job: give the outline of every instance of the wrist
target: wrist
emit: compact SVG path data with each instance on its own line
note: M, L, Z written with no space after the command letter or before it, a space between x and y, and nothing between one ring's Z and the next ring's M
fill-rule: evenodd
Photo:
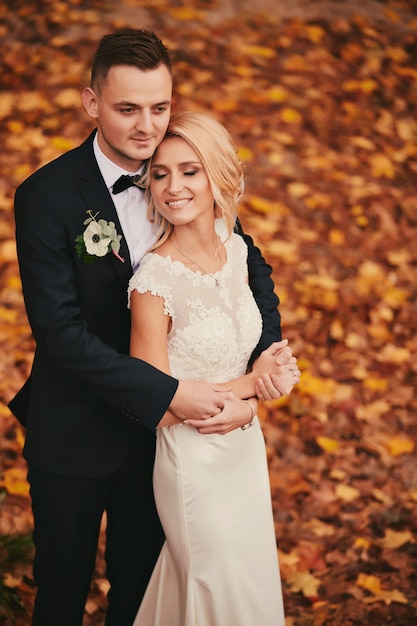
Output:
M256 396L256 383L259 377L259 374L252 370L245 375L246 381L245 390L246 394L246 397L251 397Z
M249 406L251 414L250 417L250 421L245 424L240 428L243 430L245 430L249 428L253 425L254 419L256 412L254 405L250 400L244 399L243 402L247 404Z

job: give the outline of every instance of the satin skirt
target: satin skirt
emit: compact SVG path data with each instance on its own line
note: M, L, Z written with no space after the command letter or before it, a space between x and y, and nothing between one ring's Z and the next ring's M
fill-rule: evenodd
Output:
M165 533L166 539L133 626L285 626L280 575L279 570L264 438L257 417L248 430L238 429L225 435L203 435L185 424L157 429L157 447L154 474L154 486L157 508Z

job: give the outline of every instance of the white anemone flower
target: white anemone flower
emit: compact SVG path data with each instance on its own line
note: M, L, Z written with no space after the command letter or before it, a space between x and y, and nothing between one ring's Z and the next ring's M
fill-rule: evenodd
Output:
M88 254L102 257L106 255L109 249L109 245L111 242L111 237L107 236L106 235L101 227L97 222L93 220L89 224L83 234L86 250Z

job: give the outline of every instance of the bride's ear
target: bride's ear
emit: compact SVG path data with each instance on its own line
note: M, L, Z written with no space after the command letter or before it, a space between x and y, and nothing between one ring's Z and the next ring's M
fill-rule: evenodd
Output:
M98 118L98 99L94 91L91 87L85 87L82 92L82 99L84 107L87 113L91 118L96 119Z

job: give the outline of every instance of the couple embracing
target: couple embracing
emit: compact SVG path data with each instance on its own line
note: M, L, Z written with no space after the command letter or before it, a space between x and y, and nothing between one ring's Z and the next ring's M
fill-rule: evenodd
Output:
M188 113L171 114L172 68L167 49L155 32L125 29L102 38L93 61L91 85L82 92L84 108L97 127L83 144L40 169L20 185L15 196L16 238L25 304L36 344L31 376L9 406L26 428L25 448L34 518L34 575L38 588L32 622L33 626L81 626L93 572L102 515L106 512L106 574L110 583L106 626L240 626L285 624L264 443L257 415L257 402L287 394L299 380L297 364L280 332L280 319L270 269L235 217L242 186L242 170L226 129L207 115Z

